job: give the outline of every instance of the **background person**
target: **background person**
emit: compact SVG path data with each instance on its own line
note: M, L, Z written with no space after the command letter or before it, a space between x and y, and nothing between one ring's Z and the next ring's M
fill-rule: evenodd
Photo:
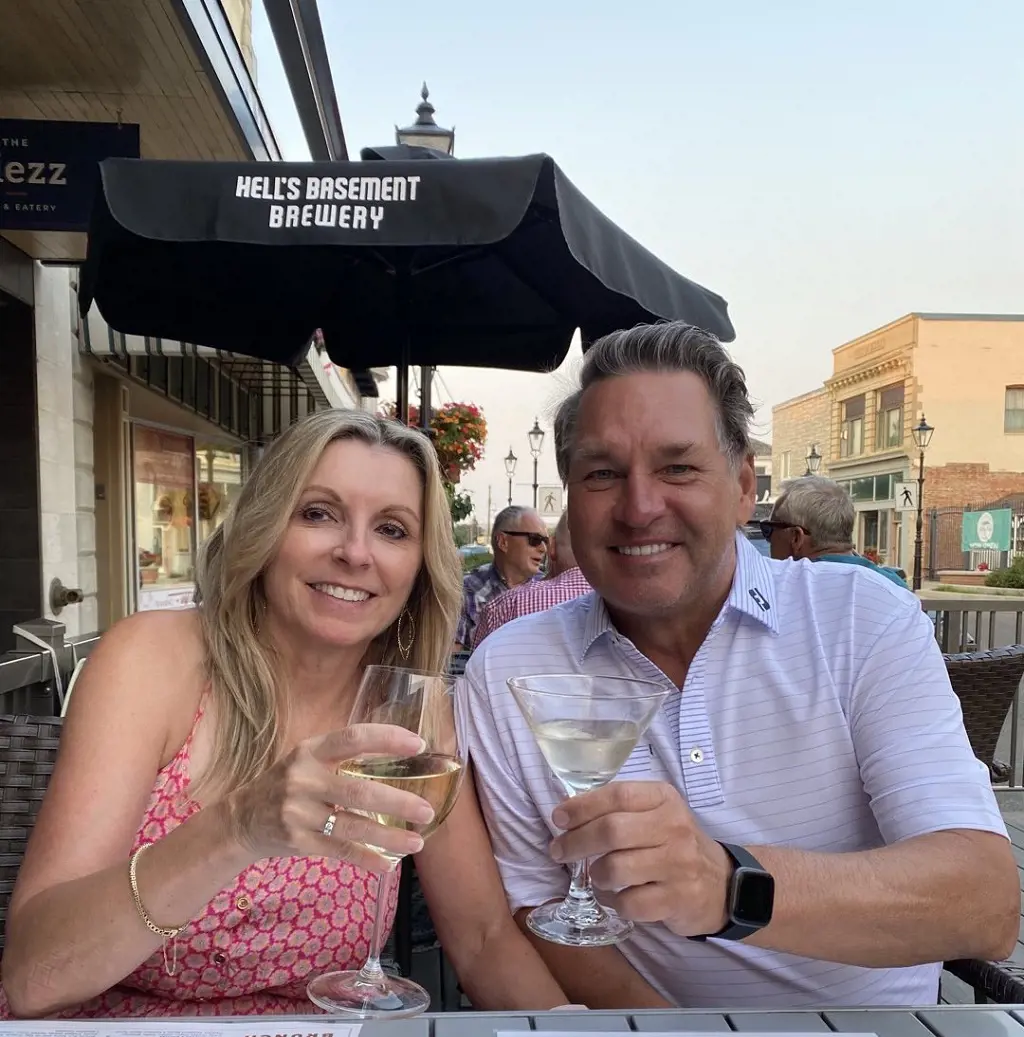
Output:
M481 609L487 602L508 590L537 577L545 557L549 539L546 525L534 509L513 505L501 510L494 519L491 537L493 561L480 566L465 575L463 582L463 604L455 639L457 648L468 651L472 648Z
M853 540L856 512L849 494L835 482L820 475L808 475L785 482L768 521L760 523L763 536L769 541L771 556L776 559L794 558L856 565L876 573L907 589L907 583L896 569L878 564L856 552Z
M544 579L528 581L497 596L484 605L475 633L474 648L491 632L516 618L549 608L588 592L592 589L575 562L568 526L567 513L563 512L551 535L548 546L548 563Z

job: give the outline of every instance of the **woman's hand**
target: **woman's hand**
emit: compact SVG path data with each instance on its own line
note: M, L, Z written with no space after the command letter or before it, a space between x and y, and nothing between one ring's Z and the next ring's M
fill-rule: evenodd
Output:
M401 856L422 850L423 840L418 834L370 820L370 814L424 825L433 818L433 810L423 798L375 781L339 775L336 769L341 762L365 755L408 757L423 751L420 737L401 727L377 724L359 724L303 742L262 776L231 794L226 803L234 835L252 854L254 860L280 856L322 856L343 859L359 867L376 871L392 870L394 863L367 844ZM335 819L329 836L324 832L330 816Z

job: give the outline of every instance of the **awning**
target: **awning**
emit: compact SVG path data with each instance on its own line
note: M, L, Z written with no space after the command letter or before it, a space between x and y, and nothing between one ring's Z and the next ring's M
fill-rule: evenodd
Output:
M212 348L146 336L126 335L109 327L97 311L93 309L82 320L79 342L80 351L87 355L124 361L131 357L191 357L207 359L211 364L248 391L269 398L291 396L293 391L310 392L319 408L327 409L344 401L330 400L313 366L321 362L317 350L311 345L306 356L293 367Z

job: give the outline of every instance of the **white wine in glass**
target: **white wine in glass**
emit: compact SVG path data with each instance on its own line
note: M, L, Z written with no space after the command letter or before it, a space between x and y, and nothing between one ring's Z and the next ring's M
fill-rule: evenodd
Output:
M615 778L646 730L671 689L654 682L629 678L575 674L553 674L510 678L507 683L551 770L570 797L603 786ZM591 885L588 860L574 864L569 891L564 900L535 907L526 920L530 930L545 940L569 946L605 946L623 941L633 929L633 923L598 903Z
M464 714L456 698L456 681L450 676L395 667L367 666L349 723L389 724L411 730L424 740L425 751L413 757L370 755L344 761L338 767L339 774L383 783L422 797L435 809L432 821L420 824L377 812L360 812L380 824L416 832L425 839L442 825L457 800L465 771L468 743L463 730ZM430 996L421 986L405 978L388 976L381 967L380 957L385 935L383 921L402 855L371 847L394 864L392 870L380 873L369 955L361 970L327 973L312 980L306 990L311 1001L326 1012L364 1019L396 1019L416 1015L429 1008Z

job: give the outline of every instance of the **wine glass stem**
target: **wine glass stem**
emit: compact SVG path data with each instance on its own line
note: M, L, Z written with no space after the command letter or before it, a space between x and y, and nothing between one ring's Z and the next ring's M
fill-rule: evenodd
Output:
M380 957L383 941L383 924L387 903L390 898L395 879L400 871L397 864L393 869L379 874L377 897L368 958L359 973L360 981L381 989L386 983L386 976L380 964Z

